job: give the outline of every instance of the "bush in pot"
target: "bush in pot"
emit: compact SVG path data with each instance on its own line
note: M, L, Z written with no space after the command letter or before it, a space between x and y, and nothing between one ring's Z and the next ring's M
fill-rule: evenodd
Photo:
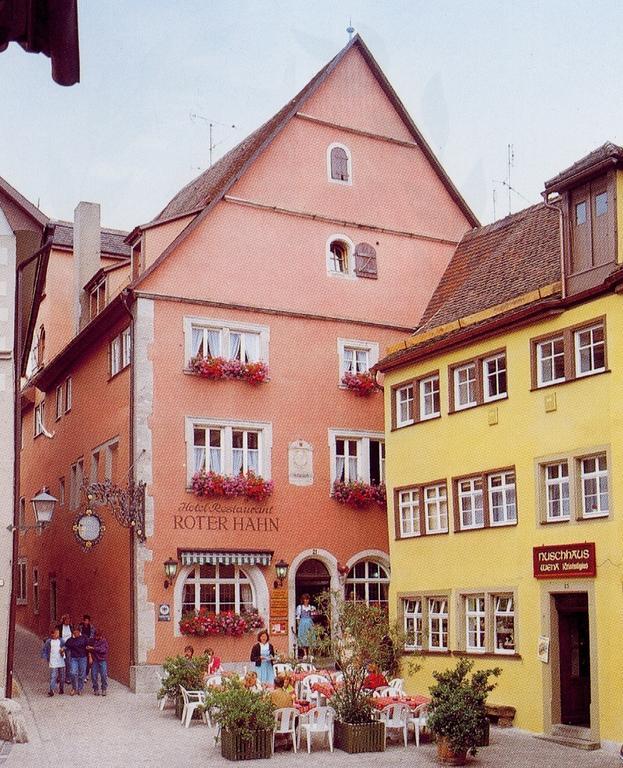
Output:
M168 696L176 701L176 716L181 717L183 705L180 688L181 685L187 690L203 690L203 685L205 658L189 659L179 655L166 658L163 664L165 674L157 695L158 699Z
M461 658L453 669L432 673L437 683L430 688L431 702L428 708L427 726L436 737L438 745L438 755L443 762L455 765L464 765L468 754L475 755L476 749L482 742L484 732L488 725L485 706L488 693L495 688L496 683L490 683L488 678L500 676L501 670L497 668L475 671L469 677L475 661Z
M247 689L237 676L223 677L222 686L207 689L205 708L210 711L211 720L219 725L221 730L221 752L223 757L232 760L266 758L271 757L272 741L272 734L274 727L274 709L270 699L266 694Z

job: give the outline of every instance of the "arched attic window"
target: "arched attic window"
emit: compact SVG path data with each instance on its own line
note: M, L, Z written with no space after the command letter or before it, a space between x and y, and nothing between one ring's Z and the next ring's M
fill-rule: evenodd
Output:
M352 182L351 163L351 158L348 149L342 145L333 144L329 147L328 154L328 166L330 180L348 184Z

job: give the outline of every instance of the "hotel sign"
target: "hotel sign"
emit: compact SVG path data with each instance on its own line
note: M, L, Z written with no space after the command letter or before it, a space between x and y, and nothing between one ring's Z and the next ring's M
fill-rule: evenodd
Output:
M574 544L543 546L533 548L533 561L534 577L540 579L586 577L596 577L596 560L595 543L580 543Z

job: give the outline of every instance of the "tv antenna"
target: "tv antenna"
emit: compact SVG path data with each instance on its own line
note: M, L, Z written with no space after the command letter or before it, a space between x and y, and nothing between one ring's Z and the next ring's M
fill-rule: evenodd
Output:
M209 166L211 167L213 163L213 150L222 143L224 140L215 143L213 138L214 134L214 126L220 126L227 128L235 129L238 127L234 124L228 125L196 113L191 112L190 115L191 120L202 120L208 123L209 127Z
M508 187L508 214L510 215L512 211L512 206L511 193L512 189L511 184L511 170L514 166L514 146L510 142L507 146L507 182L506 186Z
M352 25L352 18L349 18L349 25L346 30L346 33L347 31L349 38L348 36L349 41L352 40L353 35L355 32L355 30Z

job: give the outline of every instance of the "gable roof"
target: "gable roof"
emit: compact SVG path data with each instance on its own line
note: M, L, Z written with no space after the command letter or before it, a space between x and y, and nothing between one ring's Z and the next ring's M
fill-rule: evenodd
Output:
M43 228L48 221L48 217L22 195L2 177L0 177L0 190L13 200L14 203L33 219L38 224Z
M474 226L478 225L478 220L453 183L427 143L369 50L357 33L342 50L310 80L302 90L269 120L221 158L212 166L179 191L153 220L142 226L146 228L189 215L196 216L152 264L139 276L133 285L138 285L167 258L170 253L199 225L205 216L225 195L256 159L281 132L307 101L317 90L351 49L357 47L379 84L448 192L469 222ZM132 231L128 239L134 236L140 227Z
M130 247L125 241L128 232L109 228L101 228L100 239L100 243L101 253L111 257L117 257L130 258ZM52 245L61 248L73 249L73 223L59 220L51 221L52 233Z

